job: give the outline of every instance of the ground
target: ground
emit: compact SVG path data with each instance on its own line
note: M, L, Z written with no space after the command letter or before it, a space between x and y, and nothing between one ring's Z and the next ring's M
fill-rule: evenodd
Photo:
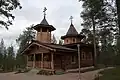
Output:
M100 72L100 74L104 75L100 77L100 80L120 80L120 67L116 67L113 69L105 70Z
M30 73L26 73L14 74L14 72L10 73L0 73L0 80L78 80L78 73L69 73L61 75L46 76L40 75L34 75ZM101 69L93 71L82 73L81 76L81 80L93 80L93 79L98 72L103 70L105 69Z

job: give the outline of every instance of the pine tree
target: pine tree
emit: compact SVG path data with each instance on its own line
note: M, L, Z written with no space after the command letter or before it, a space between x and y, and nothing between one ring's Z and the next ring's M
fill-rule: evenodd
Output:
M85 28L81 31L83 31L83 33L87 35L87 39L89 42L90 43L94 42L94 49L96 52L95 47L96 47L95 44L101 44L101 50L102 52L100 53L104 53L108 52L107 48L108 46L108 44L112 44L114 39L114 32L116 32L116 16L115 14L116 10L110 3L105 0L83 0L84 3L83 4L84 11L82 12L81 17L83 18L83 22L82 26ZM105 55L107 56L105 53L104 55L105 57ZM91 39L92 38L94 39Z
M8 71L11 70L9 71L13 71L15 66L15 54L13 46L11 46L7 48L7 54L6 58L7 56L6 63L7 67L6 65Z
M8 26L12 25L12 20L14 20L15 16L12 15L11 11L12 11L18 7L21 9L21 8L20 4L18 0L0 0L0 27L4 27L3 26L7 29L8 29Z
M4 55L6 54L6 48L4 44L4 40L2 39L1 39L0 46L0 68L4 67L3 66L4 61L5 63L4 59Z
M60 38L59 43L61 45L63 45L63 42Z
M52 39L52 43L55 44L57 44L57 41L54 35L53 35Z
M21 53L29 43L29 42L35 38L35 33L33 29L32 30L33 25L29 26L31 27L25 28L27 29L22 32L24 33L20 35L17 40L16 40L19 46L19 48L17 52L16 61L16 63L17 67L22 68L20 67L24 68L26 65L26 57L21 54Z

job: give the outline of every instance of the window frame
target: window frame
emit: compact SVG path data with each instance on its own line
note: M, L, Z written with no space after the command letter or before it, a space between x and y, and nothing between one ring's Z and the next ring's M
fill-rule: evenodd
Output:
M74 64L76 63L76 57L77 56L73 55L71 57L71 63Z

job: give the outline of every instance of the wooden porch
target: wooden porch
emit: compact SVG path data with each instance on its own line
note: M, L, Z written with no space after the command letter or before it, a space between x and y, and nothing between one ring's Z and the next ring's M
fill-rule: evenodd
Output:
M54 70L54 59L53 61L54 57L53 59L54 54L52 53L38 53L34 54L31 54L27 55L27 67L35 68L46 69L50 69Z

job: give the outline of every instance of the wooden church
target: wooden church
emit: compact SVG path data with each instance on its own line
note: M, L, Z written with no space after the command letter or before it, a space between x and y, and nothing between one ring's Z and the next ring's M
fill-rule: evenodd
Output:
M77 46L79 43L80 47L79 49L80 53L80 63L81 67L95 66L94 65L94 54L93 45L82 43L81 41L85 36L78 34L78 33L74 26L72 22L71 23L67 33L63 36L61 36L61 39L64 40L64 45L56 44L51 43L51 32L57 29L48 23L46 19L46 13L45 15L46 8L44 11L44 17L40 24L35 25L33 28L37 31L36 35L36 39L31 41L31 43L23 50L22 54L26 55L27 57L27 67L36 68L54 70L61 70L74 69L78 68L78 48Z

